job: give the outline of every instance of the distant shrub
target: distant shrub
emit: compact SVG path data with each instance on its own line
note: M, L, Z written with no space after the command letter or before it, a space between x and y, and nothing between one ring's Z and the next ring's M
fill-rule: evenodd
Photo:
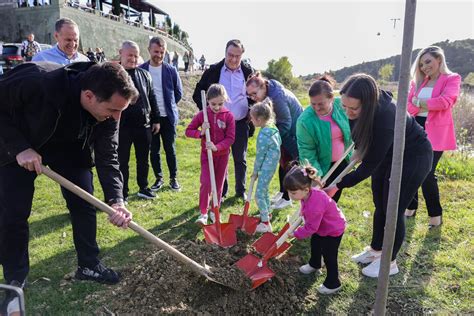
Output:
M457 140L460 153L465 156L473 154L474 148L473 144L474 138L474 92L465 89L461 94L453 110L453 116L455 127Z

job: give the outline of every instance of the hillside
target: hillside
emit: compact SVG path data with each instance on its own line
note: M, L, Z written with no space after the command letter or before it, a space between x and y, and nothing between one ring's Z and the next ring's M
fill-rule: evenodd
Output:
M440 46L445 52L448 66L452 71L460 74L464 79L470 72L474 72L474 39L467 39L450 42L449 40L431 44L433 45ZM367 73L377 78L379 77L378 70L384 65L389 64L393 64L394 66L392 77L389 81L394 81L398 80L400 67L400 55L396 55L388 58L367 62L348 67L343 68L335 71L331 71L338 82L342 82L350 75L361 72ZM420 49L420 48L413 50L412 59L414 60ZM314 78L316 74L310 74L312 75L303 76L303 79L309 79Z

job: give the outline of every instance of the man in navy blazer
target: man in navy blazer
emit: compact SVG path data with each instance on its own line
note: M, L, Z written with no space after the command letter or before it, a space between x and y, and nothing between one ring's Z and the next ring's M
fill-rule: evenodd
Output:
M162 61L166 54L167 45L165 40L160 37L154 37L150 39L148 50L150 55L150 59L139 67L149 71L152 77L153 85L159 109L160 117L159 119L160 127L159 133L153 135L150 151L150 158L152 166L156 179L155 183L150 188L156 192L164 185L163 175L161 165L160 149L162 140L170 176L170 186L173 191L179 191L181 188L177 180L177 169L176 148L175 144L176 136L176 126L179 120L177 103L181 100L182 94L182 84L178 72L174 67Z

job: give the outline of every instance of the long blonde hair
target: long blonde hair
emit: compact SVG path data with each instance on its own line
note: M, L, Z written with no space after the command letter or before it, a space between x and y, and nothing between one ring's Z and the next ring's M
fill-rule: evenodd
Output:
M417 87L421 85L425 78L424 73L420 69L419 63L422 56L428 53L435 58L440 58L441 60L440 66L439 70L441 74L448 74L452 73L447 66L446 61L445 55L443 49L437 46L429 46L419 51L417 56L412 66L411 71L411 75Z

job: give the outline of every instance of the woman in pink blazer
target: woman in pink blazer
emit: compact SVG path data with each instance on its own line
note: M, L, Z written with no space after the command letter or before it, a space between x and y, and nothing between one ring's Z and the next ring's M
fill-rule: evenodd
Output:
M415 117L418 123L424 127L433 148L433 162L432 169L422 185L422 190L430 218L429 223L429 229L441 225L442 208L440 203L439 190L435 173L436 167L444 151L456 149L456 141L452 111L460 92L461 77L457 74L450 71L447 67L443 50L436 46L430 46L420 51L412 66L412 80L408 100L408 113ZM405 213L406 217L413 217L418 207L418 197L417 193Z

